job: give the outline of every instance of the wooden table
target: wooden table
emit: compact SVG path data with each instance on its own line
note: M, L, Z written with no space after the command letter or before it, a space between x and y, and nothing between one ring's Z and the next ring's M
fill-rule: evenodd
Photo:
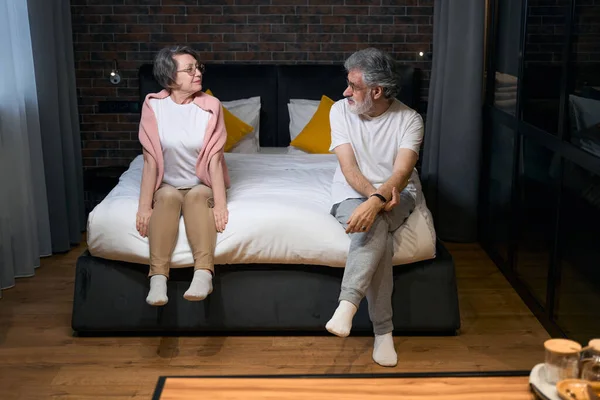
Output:
M530 390L528 376L452 377L357 377L352 376L342 377L284 377L273 376L263 377L161 377L157 386L153 400L219 399L239 399L252 400L257 399L308 400L346 400L388 399L419 400L429 399L442 400L473 400L477 399L496 400L532 400L536 398Z

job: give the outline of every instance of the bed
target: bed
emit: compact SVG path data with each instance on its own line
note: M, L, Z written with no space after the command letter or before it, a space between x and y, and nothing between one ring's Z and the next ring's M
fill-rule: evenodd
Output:
M335 155L279 153L270 149L265 152L250 154L225 153L225 158L231 176L231 188L228 192L228 207L231 219L224 232L218 234L215 256L215 264L299 264L344 267L350 240L336 219L328 215L330 207L330 182L337 164ZM143 162L143 156L136 157L121 178L119 183L90 214L88 220L88 247L91 254L102 258L142 264L148 264L148 239L140 237L131 221L137 210ZM404 264L430 259L435 256L435 233L431 217L424 200L420 197L416 208L407 221L394 235L395 254L393 259L396 264ZM182 217L177 242L172 259L173 268L194 266Z
M214 292L204 302L188 302L182 297L191 279L193 263L182 219L172 262L173 267L168 285L169 303L162 307L152 307L144 303L148 288L148 241L136 232L135 222L142 163L141 155L136 157L107 196L88 214L88 249L77 261L72 321L73 330L80 334L169 334L325 332L324 327L336 307L349 241L342 227L329 213L329 187L337 162L334 154L309 154L289 146L296 132L293 126L297 117L288 104L299 98L314 107L323 94L337 101L345 87L345 75L341 65L274 65L208 64L203 89L209 89L234 113L241 99L255 99L259 105L248 123L256 129L240 146L225 155L232 182L228 195L229 221L226 230L218 235L215 260ZM433 220L420 190L417 206L405 225L394 234L394 321L396 334L456 334L460 326L453 258L436 238ZM404 82L399 98L409 105L417 104L418 72L407 66L404 70ZM140 67L140 101L150 92L160 90L151 75L151 64ZM353 334L373 334L364 299L354 321Z

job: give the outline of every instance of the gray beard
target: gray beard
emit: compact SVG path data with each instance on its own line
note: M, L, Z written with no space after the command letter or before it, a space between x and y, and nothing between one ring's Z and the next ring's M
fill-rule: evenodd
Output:
M358 115L365 114L369 111L370 111L373 105L372 97L368 96L367 95L364 101L360 103L356 103L356 101L354 105L348 105L349 107L349 111L353 113Z

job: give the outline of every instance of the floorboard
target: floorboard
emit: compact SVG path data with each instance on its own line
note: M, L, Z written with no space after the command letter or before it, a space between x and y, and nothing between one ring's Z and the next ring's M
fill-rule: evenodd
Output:
M49 398L54 399L85 399L99 396L110 399L150 398L159 376L200 375L333 374L360 373L527 370L543 360L543 343L549 336L478 244L448 244L447 247L455 258L462 327L460 335L453 337L395 337L399 361L396 368L381 368L371 360L372 338L351 336L345 339L330 336L206 337L121 337L83 338L73 337L70 326L75 264L77 258L85 249L83 244L68 253L45 258L33 278L19 278L15 287L2 292L3 297L0 301L0 387L10 389L3 399ZM517 379L514 384L527 392L526 381Z

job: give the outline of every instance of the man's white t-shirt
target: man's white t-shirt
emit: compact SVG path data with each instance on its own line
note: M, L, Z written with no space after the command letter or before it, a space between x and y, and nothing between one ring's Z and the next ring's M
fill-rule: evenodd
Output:
M176 104L169 95L163 99L151 99L150 104L156 116L160 141L162 147L164 162L164 173L163 182L180 189L193 187L199 184L200 180L196 174L196 163L204 141L205 133L211 114L193 103L185 104Z
M347 99L336 101L330 111L331 140L330 151L334 150L337 146L348 143L352 146L360 171L374 187L378 188L391 177L397 154L399 149L410 149L418 154L423 138L423 119L417 112L396 99L392 103L386 112L379 116L373 118L363 115L358 115L350 112ZM347 181L338 163L333 179L332 190L332 205L350 198L364 198L364 195L356 191ZM417 191L414 181L416 170L414 170L405 189L416 199Z

